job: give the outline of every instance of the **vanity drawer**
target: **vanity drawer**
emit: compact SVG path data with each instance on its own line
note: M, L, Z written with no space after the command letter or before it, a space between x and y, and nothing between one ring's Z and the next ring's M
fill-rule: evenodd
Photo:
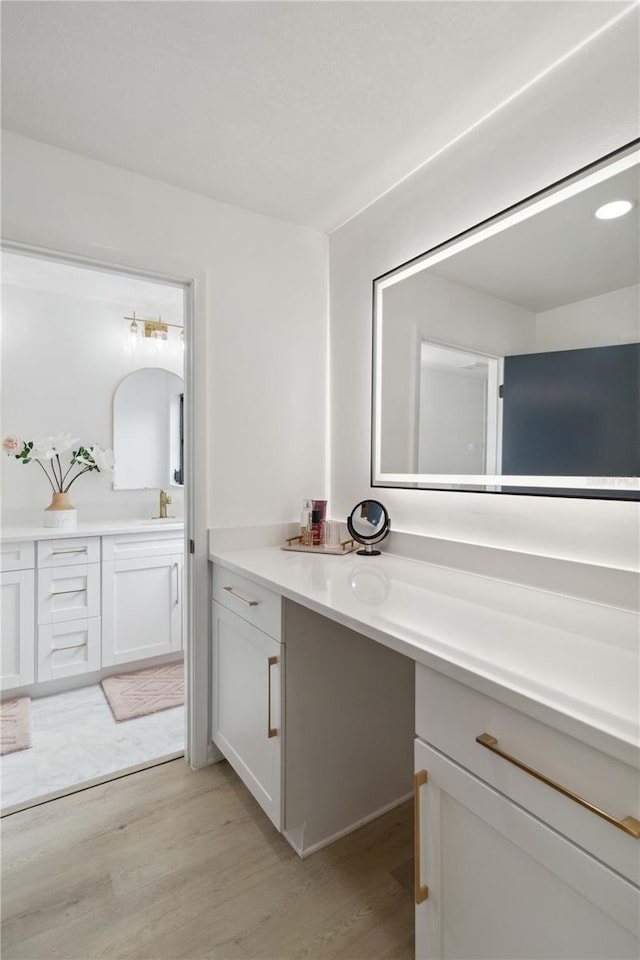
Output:
M33 541L22 541L18 542L7 542L0 544L0 570L3 572L29 569L33 569L35 565L35 545Z
M213 599L278 641L281 642L281 596L250 579L214 563L212 579Z
M150 557L159 557L184 553L184 530L168 531L164 530L157 533L144 532L139 534L128 534L102 537L103 561L111 561L133 559L142 559Z
M101 623L100 616L85 620L81 619L41 625L38 629L37 654L38 659L37 678L38 682L82 674L100 669Z
M79 564L58 569L46 568L39 571L37 595L38 611L38 624L51 624L80 619L89 619L100 615L101 576L99 564Z
M84 538L65 538L38 541L38 559L37 564L39 569L66 566L81 563L98 563L100 559L100 537L86 537Z
M421 665L416 664L416 731L418 736L602 860L635 883L640 883L640 841L535 777L531 770L541 773L570 792L621 821L630 816L640 821L640 774L639 770L488 696ZM531 769L524 770L476 741L484 733L496 740L492 746Z

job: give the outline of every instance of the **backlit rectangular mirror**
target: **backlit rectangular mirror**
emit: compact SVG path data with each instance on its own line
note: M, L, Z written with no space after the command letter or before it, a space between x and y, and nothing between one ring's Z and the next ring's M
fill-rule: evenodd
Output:
M373 281L373 357L372 486L628 499L640 498L640 149L637 141Z

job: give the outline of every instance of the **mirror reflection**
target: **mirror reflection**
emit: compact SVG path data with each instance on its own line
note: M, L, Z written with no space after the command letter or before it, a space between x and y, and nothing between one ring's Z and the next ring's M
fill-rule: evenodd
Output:
M114 400L114 450L116 462L114 473L114 488L121 489L161 488L183 484L184 460L183 421L184 386L182 378L167 370L156 368L143 368L135 371L123 379L116 390Z
M496 219L374 281L374 376L373 485L631 498L638 497L640 469L640 334L640 243L638 149L624 151ZM632 204L624 215L607 220L597 214L606 204L622 198Z
M390 529L390 519L386 508L377 500L368 499L360 502L354 507L347 519L347 526L350 536L358 542L364 545L364 550L358 551L358 555L371 556L378 556L381 552L373 549L373 544L378 544L388 536Z

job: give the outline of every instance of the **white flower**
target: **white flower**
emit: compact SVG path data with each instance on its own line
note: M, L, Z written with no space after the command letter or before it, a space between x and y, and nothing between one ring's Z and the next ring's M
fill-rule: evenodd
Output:
M76 462L92 467L96 467L99 472L103 472L112 473L115 460L113 451L95 444L85 449L84 454L80 453L76 458Z
M31 455L34 459L45 460L51 459L55 456L67 451L79 442L79 438L74 438L69 434L59 434L57 435L35 439Z
M5 453L10 456L19 456L23 451L25 447L24 441L22 441L18 436L7 436L1 445Z

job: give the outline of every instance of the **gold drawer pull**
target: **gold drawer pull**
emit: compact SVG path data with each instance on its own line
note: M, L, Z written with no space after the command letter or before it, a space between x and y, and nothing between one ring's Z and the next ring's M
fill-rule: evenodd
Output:
M86 547L79 548L56 550L51 550L51 556L63 555L76 554L85 554L88 552L88 548Z
M249 600L234 592L233 587L229 586L223 586L222 589L230 594L235 598L239 600L247 605L251 607L258 605L258 601L254 600Z
M71 649L80 649L89 645L87 640L78 644L72 644L56 647L52 647L50 653L53 653Z
M494 753L568 798L572 800L636 839L640 839L640 820L630 816L621 820L612 815L564 787L560 784L508 754L500 750L497 746L497 739L488 733L483 733L475 738L477 743Z
M414 773L414 879L415 903L419 904L425 901L428 897L428 887L421 884L421 860L420 856L421 844L420 819L420 787L427 783L428 775L426 770L422 770Z
M278 732L277 728L272 727L271 710L271 667L278 663L278 659L275 655L268 658L268 721L267 726L268 734L268 738L276 737Z
M51 594L53 596L65 595L69 594L86 593L87 591L87 587L81 588L59 591L52 591Z

